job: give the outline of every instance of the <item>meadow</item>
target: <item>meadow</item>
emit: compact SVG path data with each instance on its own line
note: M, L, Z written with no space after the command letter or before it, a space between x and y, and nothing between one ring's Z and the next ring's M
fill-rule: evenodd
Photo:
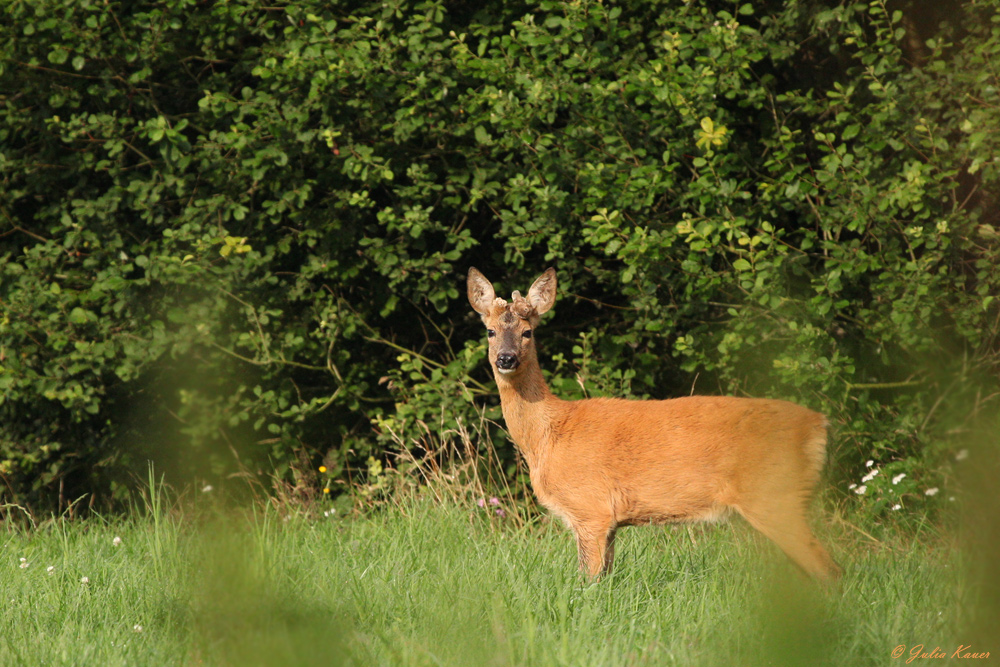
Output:
M805 579L776 549L739 520L719 525L631 528L620 536L615 572L594 584L576 574L575 546L566 528L544 516L523 517L515 506L434 501L427 493L347 517L267 502L237 511L206 497L168 505L156 490L126 518L52 519L26 528L8 512L0 542L0 665L721 665L875 665L904 663L914 646L939 647L949 656L960 644L989 651L974 615L983 589L966 571L969 559L951 534L923 520L904 530L874 522L860 527L837 512L818 522L820 534L846 571L841 586L827 590ZM900 644L908 654L894 660L890 653Z

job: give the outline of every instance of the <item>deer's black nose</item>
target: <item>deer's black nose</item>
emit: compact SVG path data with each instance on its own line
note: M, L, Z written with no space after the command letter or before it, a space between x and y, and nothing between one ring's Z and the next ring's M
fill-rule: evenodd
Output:
M499 354L497 358L496 364L499 369L506 370L512 370L518 366L518 359L516 355L512 354Z

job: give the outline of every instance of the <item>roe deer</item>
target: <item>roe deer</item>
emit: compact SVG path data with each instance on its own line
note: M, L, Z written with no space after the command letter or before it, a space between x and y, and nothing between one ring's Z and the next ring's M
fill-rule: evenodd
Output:
M801 568L819 580L838 578L841 570L815 538L806 520L807 504L820 475L825 456L827 419L821 414L787 401L728 397L693 396L666 400L589 399L569 401L551 395L539 367L533 332L541 316L554 305L557 283L555 269L549 268L532 285L525 299L515 290L511 302L496 297L493 286L476 268L470 268L467 280L468 297L473 309L481 315L488 332L489 359L499 390L503 415L510 435L527 463L533 489L540 503L569 524L577 539L580 569L593 578L611 570L616 531L620 526L718 519L734 510L782 549Z

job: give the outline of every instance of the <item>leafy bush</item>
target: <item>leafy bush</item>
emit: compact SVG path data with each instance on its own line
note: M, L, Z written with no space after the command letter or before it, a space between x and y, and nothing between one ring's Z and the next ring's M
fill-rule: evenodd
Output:
M463 273L474 264L506 289L521 288L550 263L558 267L563 293L542 344L555 391L567 397L607 393L665 397L696 391L789 397L825 411L839 423L836 454L845 480L869 457L905 468L910 479L929 478L951 443L943 437L996 390L998 339L997 147L999 30L997 1L947 4L932 18L907 5L891 12L884 3L597 2L463 5L438 1L270 6L173 0L129 4L39 2L8 4L0 61L0 235L0 468L9 502L56 505L88 492L121 497L135 465L150 456L186 475L218 476L238 469L291 477L323 460L333 478L347 480L403 432L427 449L482 409L498 418L481 332L464 299Z

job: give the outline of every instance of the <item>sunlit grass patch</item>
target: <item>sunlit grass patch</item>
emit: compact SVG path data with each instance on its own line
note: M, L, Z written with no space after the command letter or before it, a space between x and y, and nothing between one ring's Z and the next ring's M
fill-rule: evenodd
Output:
M872 541L835 522L825 529L846 572L840 589L824 589L801 576L774 547L741 522L711 526L632 528L622 532L615 571L597 584L577 575L575 547L567 530L547 518L505 522L475 503L453 504L416 496L360 517L331 519L318 513L289 513L271 504L238 512L213 507L193 517L137 515L127 520L51 521L33 530L9 529L0 545L0 587L5 597L0 617L0 664L205 665L556 665L881 664L897 644L963 642L958 622L968 584L963 581L957 544L946 533L929 527L921 537L887 527L867 526Z

